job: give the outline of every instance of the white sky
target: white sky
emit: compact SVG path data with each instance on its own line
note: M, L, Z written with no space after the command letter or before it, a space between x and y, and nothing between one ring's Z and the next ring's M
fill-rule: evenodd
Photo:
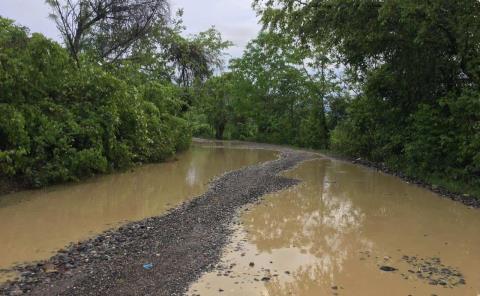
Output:
M187 33L195 33L206 30L213 25L222 33L224 39L232 41L235 45L227 52L233 57L239 57L248 41L256 36L260 28L257 18L251 7L251 0L170 0L173 13L179 8L184 8L184 23L187 27ZM6 17L14 20L19 24L30 28L31 32L39 32L57 41L61 40L55 25L48 17L50 10L43 0L0 0L0 16Z

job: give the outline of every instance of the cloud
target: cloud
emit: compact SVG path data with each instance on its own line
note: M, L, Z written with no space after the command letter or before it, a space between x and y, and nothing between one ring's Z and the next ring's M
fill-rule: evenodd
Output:
M172 0L172 9L176 10L180 8L184 8L184 22L187 28L187 32L191 34L206 30L213 25L221 32L224 39L232 41L235 45L229 50L229 54L233 57L239 57L248 41L256 36L261 27L258 23L258 20L251 6L251 0Z

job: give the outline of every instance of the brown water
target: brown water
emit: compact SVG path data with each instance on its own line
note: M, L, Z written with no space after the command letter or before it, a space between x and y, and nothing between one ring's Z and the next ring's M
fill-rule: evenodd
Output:
M191 150L178 156L178 161L140 167L129 172L104 176L79 184L55 187L45 190L23 192L0 197L0 269L9 268L15 263L45 259L52 255L52 253L70 243L81 240L128 221L133 221L158 215L192 197L202 194L207 188L209 180L227 171L249 165L274 159L276 153L264 150L249 150L197 147L193 147ZM7 279L10 275L0 274L0 281Z
M326 159L321 159L308 162L284 175L304 181L298 187L267 196L265 200L243 212L232 243L226 247L220 267L205 275L190 288L189 294L212 295L275 295L315 296L320 295L428 295L480 295L480 212L440 197L428 191L401 181L397 178L343 162ZM380 271L381 266L395 267L398 271L390 272Z

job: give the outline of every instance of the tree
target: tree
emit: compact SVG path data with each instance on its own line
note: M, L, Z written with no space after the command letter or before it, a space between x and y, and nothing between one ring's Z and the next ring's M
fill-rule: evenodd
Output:
M25 28L14 25L13 21L0 17L0 128L0 182L16 182L33 187L74 180L115 169L125 168L134 164L164 160L177 151L188 148L191 138L189 125L181 116L181 106L177 94L178 87L169 81L158 82L153 79L133 79L128 76L140 76L134 68L120 67L123 72L115 71L86 59L79 69L72 63L68 51L59 44L38 33L30 34Z
M85 50L92 50L101 58L110 62L115 61L129 53L138 43L145 36L157 25L166 23L169 15L169 6L167 0L45 0L52 8L51 16L56 22L59 30L72 57L78 62L80 53Z
M176 82L183 87L191 87L196 80L203 82L212 75L216 69L221 69L224 63L224 50L233 44L229 41L224 41L220 33L213 27L205 31L194 35L189 38L185 38L178 33L170 35L170 39L166 44L166 48L165 52L167 61L173 64L176 74Z
M205 31L193 35L185 36L185 27L182 20L183 10L179 10L174 18L171 19L168 25L161 23L155 24L147 35L140 39L138 41L134 48L130 51L128 56L110 67L122 71L133 67L136 74L140 74L140 79L166 80L174 83L182 87L187 95L189 90L196 82L203 83L217 71L223 69L225 53L224 50L232 45L232 42L223 40L222 35L213 27ZM191 98L189 98L187 103L191 103ZM116 67L121 63L123 67Z
M231 103L233 94L232 89L233 78L231 73L227 73L217 77L213 77L206 82L202 89L203 91L201 102L202 112L206 115L208 122L214 129L216 139L223 139L226 126L232 113L232 108Z
M333 72L329 70L329 59L325 56L315 56L311 54L314 49L318 53L318 48L313 49L313 46L302 46L292 35L263 32L257 38L248 44L243 56L239 59L232 60L231 67L235 80L234 87L236 94L232 103L234 110L234 117L238 122L233 123L246 134L251 135L252 126L255 126L254 139L269 142L295 144L318 148L326 148L328 140L328 134L325 116L325 100L335 89L335 85L331 79ZM245 138L242 134L233 133L238 137Z
M255 7L262 16L263 24L272 31L295 35L305 44L321 44L336 54L342 63L352 68L352 73L360 80L366 83L366 90L373 92L378 96L389 100L401 108L415 109L416 101L431 102L453 90L472 83L478 85L480 74L479 59L480 23L476 18L480 13L480 3L475 0L449 0L420 2L413 0L378 1L370 0L308 0L304 1L290 0L255 0Z
M455 191L460 187L479 187L480 166L478 148L480 68L480 2L476 0L444 0L434 1L394 0L388 1L364 0L255 0L254 5L268 31L283 35L290 34L299 40L300 45L324 48L340 63L346 66L345 80L358 91L345 104L330 105L338 109L340 116L328 117L336 126L331 139L333 146L352 156L361 156L377 162L383 162L407 174L428 181L441 181Z

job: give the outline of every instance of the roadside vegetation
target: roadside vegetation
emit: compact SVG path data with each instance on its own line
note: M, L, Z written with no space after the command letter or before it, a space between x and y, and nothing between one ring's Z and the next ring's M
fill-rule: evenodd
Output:
M194 134L209 137L267 142L330 150L354 158L360 157L386 166L414 178L457 192L480 197L480 46L480 3L474 0L421 2L408 0L381 1L313 0L306 1L288 0L254 0L254 6L265 28L247 47L243 56L230 62L230 71L207 81L199 91L200 97L189 116L194 124Z
M191 85L207 80L222 63L223 49L229 46L214 28L187 38L183 36L184 27L181 21L181 11L172 19L167 1L115 1L79 1L48 1L52 8L52 15L64 39L64 46L16 24L11 20L0 17L0 182L4 188L13 183L23 187L37 187L60 182L72 181L97 174L130 167L135 164L162 161L189 147L191 140L191 127L183 115L189 110L192 99Z

